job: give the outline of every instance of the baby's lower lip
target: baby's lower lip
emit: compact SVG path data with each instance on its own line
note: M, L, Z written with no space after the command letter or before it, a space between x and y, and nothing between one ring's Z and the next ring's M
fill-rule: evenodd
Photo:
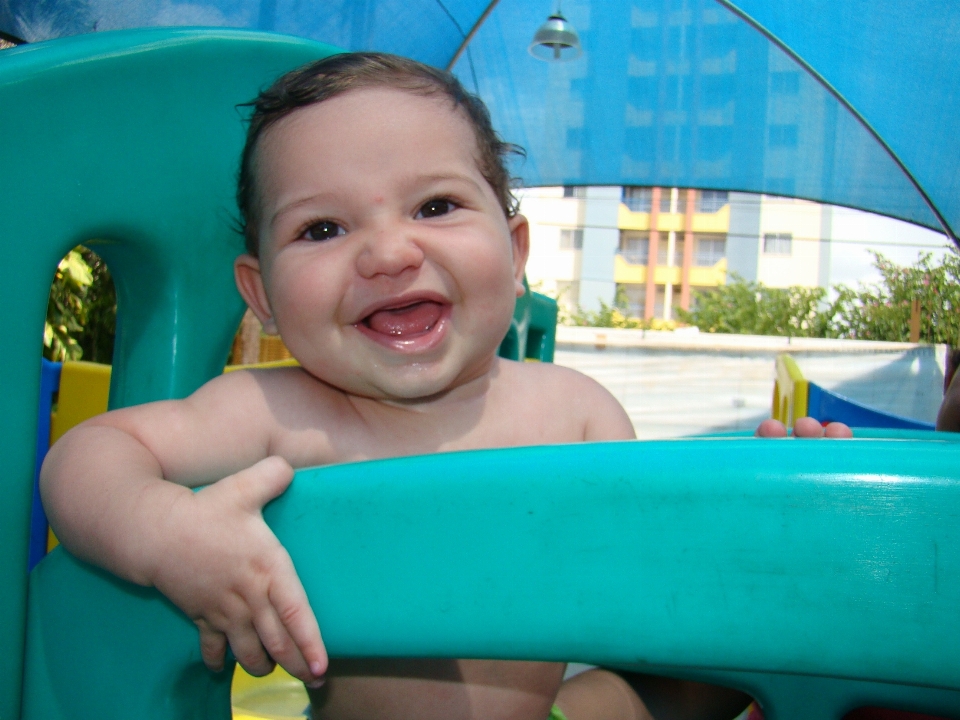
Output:
M418 352L431 348L440 341L445 334L449 316L449 305L433 301L416 301L403 306L385 309L373 313L354 325L362 334L381 345L403 352Z

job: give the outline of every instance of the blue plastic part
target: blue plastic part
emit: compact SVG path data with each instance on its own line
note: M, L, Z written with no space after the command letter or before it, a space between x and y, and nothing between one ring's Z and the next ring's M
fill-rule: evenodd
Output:
M871 408L841 395L827 390L810 381L808 392L808 415L824 423L831 422L841 422L855 428L887 428L921 430L931 431L935 429L935 424L904 417Z
M38 412L35 473L30 523L30 536L28 548L28 572L46 555L47 546L48 524L39 494L39 471L50 444L50 421L54 397L59 387L61 363L41 359L40 398Z

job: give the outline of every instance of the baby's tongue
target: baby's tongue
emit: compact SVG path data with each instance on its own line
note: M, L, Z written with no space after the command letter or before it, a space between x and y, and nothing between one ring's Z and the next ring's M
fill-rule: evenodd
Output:
M441 306L437 302L424 301L398 308L381 310L372 314L367 318L366 323L371 329L377 332L393 336L401 336L411 334L418 334L428 332L440 320Z

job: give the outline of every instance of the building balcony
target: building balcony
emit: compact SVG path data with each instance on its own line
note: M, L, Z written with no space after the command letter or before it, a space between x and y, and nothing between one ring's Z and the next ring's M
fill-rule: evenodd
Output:
M647 282L648 268L644 257L642 262L630 262L631 255L638 259L634 253L617 253L614 260L614 279L615 283L634 284L643 284ZM727 272L727 259L723 258L713 265L705 267L694 266L690 268L689 277L689 285L699 287L713 287L725 284ZM654 281L658 286L668 284L679 286L682 282L682 267L676 266L658 265L655 270Z

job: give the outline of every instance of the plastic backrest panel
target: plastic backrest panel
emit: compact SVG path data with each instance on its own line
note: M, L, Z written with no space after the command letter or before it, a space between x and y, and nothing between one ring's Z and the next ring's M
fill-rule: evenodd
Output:
M4 170L0 175L0 239L9 271L0 291L4 306L17 309L5 322L0 359L4 390L0 429L6 463L0 480L0 532L5 558L0 574L0 719L17 718L23 641L27 547L39 383L39 354L49 285L59 259L77 243L89 243L107 261L116 280L121 313L117 336L118 371L114 374L110 401L116 406L187 394L222 369L243 306L232 283L232 260L243 248L233 228L233 191L243 131L237 104L247 101L282 72L333 51L319 44L275 35L172 29L84 36L6 50L0 56L0 137L4 138Z
M581 660L734 684L756 695L771 720L838 717L852 707L873 703L956 716L960 707L960 450L953 436L920 432L908 440L865 440L817 444L739 439L577 445L437 455L300 471L290 491L266 509L265 517L291 553L334 655L446 656ZM65 250L93 237L118 279L122 313L111 394L113 405L184 395L221 369L240 310L228 272L239 243L230 230L230 194L240 130L233 106L281 71L325 52L316 45L277 37L170 31L103 35L16 50L0 60L0 136L25 139L9 149L18 176L1 175L0 239L19 272L1 289L24 310L10 321L5 338L4 448L7 452L0 526L6 550L0 594L4 619L0 641L0 718L18 717L27 518L38 379L36 356L23 348L38 347L49 276ZM135 587L88 567L58 548L31 575L23 719L229 718L229 673L211 674L202 667L194 626L153 590Z
M555 342L558 308L556 300L532 291L524 278L525 294L518 298L511 326L499 349L499 355L512 360L535 360L545 362L552 362L554 357Z

